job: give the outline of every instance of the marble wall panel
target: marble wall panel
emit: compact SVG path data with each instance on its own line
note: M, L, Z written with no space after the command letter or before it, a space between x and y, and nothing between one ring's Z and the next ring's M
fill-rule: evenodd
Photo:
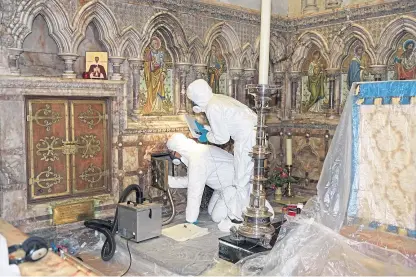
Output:
M137 171L138 167L138 153L139 149L136 147L124 147L123 150L123 170L126 171Z
M22 190L18 191L11 191L3 192L3 199L1 209L1 217L8 221L13 221L25 218L27 210L26 211L27 205L27 195L26 190Z
M9 150L20 149L24 148L25 144L24 114L24 103L21 101L3 101L0 97L0 151Z

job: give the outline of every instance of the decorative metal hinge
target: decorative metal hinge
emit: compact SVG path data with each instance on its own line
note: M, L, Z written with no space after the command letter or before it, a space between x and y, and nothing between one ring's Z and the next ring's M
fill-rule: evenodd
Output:
M104 114L104 120L108 120L108 114Z
M31 115L27 115L26 119L29 123L32 119Z

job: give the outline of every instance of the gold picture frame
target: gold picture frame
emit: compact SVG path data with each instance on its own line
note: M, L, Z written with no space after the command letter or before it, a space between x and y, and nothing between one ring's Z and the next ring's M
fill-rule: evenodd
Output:
M90 79L107 80L108 78L108 52L86 52L85 57L85 71L88 75L89 80Z

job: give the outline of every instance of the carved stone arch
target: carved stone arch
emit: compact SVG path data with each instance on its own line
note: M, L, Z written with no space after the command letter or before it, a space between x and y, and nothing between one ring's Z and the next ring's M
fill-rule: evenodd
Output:
M143 37L141 46L139 51L142 53L147 45L149 44L153 35L156 31L163 37L167 46L171 51L172 57L174 62L188 62L190 56L189 51L189 47L185 33L183 27L177 18L173 15L168 12L161 12L154 15L145 25L142 37Z
M240 59L240 63L241 67L246 69L250 68L254 68L255 64L255 58L256 56L253 47L248 43L242 47L242 54Z
M139 47L141 41L140 36L136 30L131 27L127 27L129 28L124 31L123 30L123 34L120 39L120 44L119 42L120 48L119 53L123 56L126 50L127 49L128 49L129 57L132 58L139 58L140 54Z
M380 42L377 51L377 64L388 65L391 57L397 51L397 47L399 42L406 34L410 34L416 37L416 18L409 16L404 15L394 20L389 23L383 31L380 37Z
M375 44L373 39L369 32L363 27L359 25L355 24L351 24L344 29L336 36L334 38L331 44L331 62L330 64L332 68L341 68L344 60L348 55L351 46L358 40L364 45L365 51L368 55L370 59L371 64L376 64Z
M204 48L204 46L202 41L200 38L195 36L190 40L190 44L189 49L190 55L194 58L192 58L189 60L196 64L203 64L204 62L203 54Z
M321 34L317 32L313 31L307 31L300 35L298 40L300 45L296 48L292 57L292 71L300 71L303 65L310 50L314 45L318 47L321 51L322 58L325 59L328 65L330 64L329 51L328 44Z
M67 16L61 4L55 0L42 0L40 1L31 1L22 12L19 18L19 22L13 27L12 32L15 39L15 47L22 48L25 39L32 31L32 25L35 18L39 15L43 16L48 26L49 34L55 42L60 53L67 53L71 52L71 45L70 41L71 35L71 30Z
M240 40L236 32L230 25L225 22L221 22L212 26L207 33L205 37L205 49L204 54L205 62L208 63L209 54L211 49L212 43L217 40L223 52L223 54L227 62L229 68L240 68L239 59L241 52L241 45Z
M117 22L113 14L109 8L98 0L94 0L84 5L77 13L73 21L74 30L73 43L73 52L76 53L80 44L85 38L85 33L87 28L90 23L94 23L99 33L99 39L107 49L109 56L120 56L118 44L117 42L120 41L120 33Z

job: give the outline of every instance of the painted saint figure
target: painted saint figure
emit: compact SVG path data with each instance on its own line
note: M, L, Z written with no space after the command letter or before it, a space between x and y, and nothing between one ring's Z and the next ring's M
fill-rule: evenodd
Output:
M347 78L348 90L350 90L354 82L359 82L364 80L363 75L364 77L366 66L365 62L363 58L364 52L364 48L362 45L358 45L354 50L354 56L349 65L349 68Z
M99 57L95 57L95 63L90 65L90 67L88 73L90 78L93 79L107 79L106 71L104 67L104 66L99 63Z
M153 112L164 112L163 103L165 99L166 95L164 83L166 76L166 70L164 60L164 53L161 49L161 40L157 37L152 37L150 47L145 50L144 59L144 74L147 91L147 98L143 108L143 114L149 114Z
M222 55L215 45L211 45L211 51L208 62L208 82L212 90L212 92L217 94L220 93L220 79L221 75L224 71L224 61L222 57Z
M307 110L311 112L322 112L322 103L325 96L324 86L325 82L325 77L323 65L321 61L321 54L318 50L313 53L313 59L309 65L307 87L310 93L310 97L307 106Z
M415 49L416 43L414 40L410 39L404 42L403 47L404 51L401 49L398 54L394 60L396 72L395 73L395 79L400 80L411 80L416 79L416 53Z

